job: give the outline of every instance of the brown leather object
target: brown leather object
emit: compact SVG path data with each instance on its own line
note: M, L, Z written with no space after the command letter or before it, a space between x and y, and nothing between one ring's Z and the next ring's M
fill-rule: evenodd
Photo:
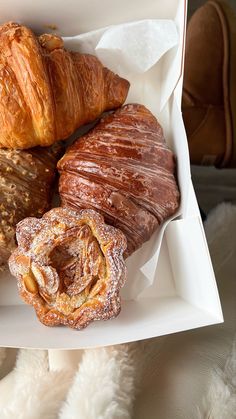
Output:
M19 221L28 216L40 216L49 208L52 192L52 186L56 171L56 165L57 161L61 155L62 147L59 142L48 148L42 148L38 147L30 150L20 150L0 149L0 266L7 262L11 251L16 247L15 238L15 226Z
M132 253L150 238L152 234L165 219L176 212L179 205L179 192L175 177L175 158L172 152L165 143L162 128L150 111L140 104L129 104L102 119L96 127L73 144L58 163L58 168L60 173L59 190L63 205L78 209L85 208L94 208L104 215L106 222L122 230L127 237L128 245L126 256Z
M187 29L182 109L189 147L191 163L199 165L214 165L221 168L226 167L236 167L236 48L236 16L234 12L226 2L219 0L211 0L204 3L202 7L198 8L189 21Z
M11 272L17 279L20 294L26 303L33 305L40 321L47 326L53 326L61 324L74 328L81 329L85 327L94 320L106 320L117 316L120 311L120 301L119 290L124 284L126 277L126 270L123 258L123 253L126 246L126 239L122 232L105 224L102 216L93 210L75 211L68 208L55 208L43 215L42 219L27 218L18 224L16 233L18 246L10 258L9 265Z
M53 35L43 35L37 38L30 29L15 23L9 22L0 27L0 147L15 148L30 148L38 145L48 146L60 139L64 139L71 135L78 127L95 119L101 115L103 111L116 108L124 104L129 88L129 83L104 67L95 56L69 52L64 49L62 39Z

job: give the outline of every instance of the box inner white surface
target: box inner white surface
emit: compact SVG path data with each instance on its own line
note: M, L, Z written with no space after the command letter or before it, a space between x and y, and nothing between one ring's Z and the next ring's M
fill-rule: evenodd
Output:
M23 304L18 295L15 284L15 280L10 276L1 279L0 288L0 345L14 347L24 347L62 349L70 349L109 345L147 338L222 322L222 314L217 290L206 244L204 238L200 218L193 215L193 208L196 212L194 197L191 192L191 206L189 216L186 220L172 221L167 228L163 240L156 273L156 278L152 289L148 288L139 301L123 301L122 313L115 319L105 322L99 322L91 325L85 330L78 332L61 327L50 329L39 323L32 308ZM149 297L152 293L156 297ZM197 245L197 254L194 250Z
M217 289L205 239L193 192L191 188L188 197L186 192L186 205L183 212L182 219L170 222L165 232L153 285L145 290L138 301L124 300L122 311L118 318L107 322L98 322L79 332L61 327L52 329L39 324L32 308L23 304L18 296L15 280L4 273L0 281L0 345L6 346L50 348L79 348L113 344L152 337L215 323L222 321L222 316ZM33 4L29 1L19 2L10 0L1 4L1 21L16 20L28 25L38 32L45 31L45 26L51 24L56 25L60 34L68 36L118 23L147 18L174 18L179 29L182 48L186 8L185 1L167 0L164 5L162 1L147 0L144 5L143 1L130 0L129 2L122 0L118 2L108 0L88 2L84 0L68 0L65 5L58 1L51 2L43 1ZM181 77L182 51L178 58L177 88L175 97L180 108ZM166 127L165 134L171 139L171 130L182 132L182 127L177 117L171 127ZM187 177L188 157L184 150L183 154ZM165 120L165 109L160 117L162 124ZM182 137L179 141L187 141Z

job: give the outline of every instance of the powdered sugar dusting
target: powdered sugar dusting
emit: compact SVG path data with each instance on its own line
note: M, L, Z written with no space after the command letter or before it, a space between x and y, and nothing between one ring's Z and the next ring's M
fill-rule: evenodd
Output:
M126 247L126 240L123 233L111 226L105 224L102 216L93 210L84 210L79 212L68 208L54 208L39 219L29 218L18 224L17 229L18 247L11 257L9 263L11 273L17 277L19 290L22 297L26 302L33 305L40 320L45 324L50 325L62 324L79 329L86 327L92 320L108 319L116 316L120 311L120 303L119 290L124 284L126 277L126 269L123 258L123 253Z

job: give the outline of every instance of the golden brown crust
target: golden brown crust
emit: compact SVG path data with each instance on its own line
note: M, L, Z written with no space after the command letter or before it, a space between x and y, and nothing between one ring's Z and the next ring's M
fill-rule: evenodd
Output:
M63 205L78 209L85 208L92 208L102 213L106 221L124 232L128 239L127 255L132 253L150 238L152 234L164 220L176 212L179 205L180 196L175 176L175 157L166 144L161 126L151 112L142 105L130 104L105 117L87 134L77 140L67 151L57 165L60 172L59 189Z
M9 260L9 265L11 272L17 279L20 294L26 303L33 305L40 321L47 326L53 326L61 324L74 328L81 329L85 327L94 320L106 320L117 316L120 311L120 303L119 290L124 284L126 277L126 270L123 258L126 242L125 236L119 230L105 224L102 216L92 210L86 210L78 212L67 208L54 208L40 219L32 218L27 218L19 223L17 227L17 236L18 248L14 251Z
M0 93L0 143L2 147L15 148L29 148L41 144L41 138L45 146L52 144L55 136L54 106L51 86L41 49L36 37L31 30L23 26L11 22L0 27L0 82L1 86Z
M41 46L49 51L51 51L58 48L63 48L64 45L63 42L62 38L56 35L50 34L43 34L38 37L38 40Z
M78 127L99 117L103 111L118 107L125 101L130 83L104 68L96 57L69 52L64 49L62 39L56 36L44 34L37 38L30 29L12 22L0 26L0 147L15 148L30 148L38 145L48 146L61 139L65 139L75 131Z
M56 164L58 159L61 155L62 147L60 142L48 148L42 148L38 147L30 150L20 150L0 149L0 266L7 262L10 252L16 247L15 238L15 226L19 221L28 216L41 216L49 207L52 194L52 186L56 171Z

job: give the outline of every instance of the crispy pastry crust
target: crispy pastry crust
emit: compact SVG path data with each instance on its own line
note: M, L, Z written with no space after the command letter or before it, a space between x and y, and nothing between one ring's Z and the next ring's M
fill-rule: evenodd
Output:
M81 330L94 320L106 320L117 316L120 311L120 299L119 292L126 279L126 270L123 258L123 253L126 247L126 240L124 234L113 227L106 225L102 216L91 209L77 212L67 208L54 208L44 215L41 219L27 218L19 223L17 227L17 236L18 248L14 251L9 260L9 265L11 272L17 279L20 294L24 301L33 306L40 321L47 326L53 326L61 324Z
M92 208L102 213L106 221L125 232L128 242L126 256L131 254L150 238L153 233L164 220L176 212L179 205L180 196L175 176L176 166L174 155L165 142L161 126L149 110L142 105L136 104L128 104L102 119L90 132L77 140L67 151L57 165L60 172L59 189L63 205L78 209L85 208Z
M104 67L95 56L69 52L64 49L62 39L53 35L41 35L38 39L31 30L16 23L10 22L0 26L0 147L13 148L30 148L38 145L48 146L60 139L64 139L71 135L78 127L99 117L104 110L114 109L124 103L129 89L129 83Z
M15 227L18 222L24 218L30 216L40 216L49 209L52 195L53 184L56 172L56 167L57 161L62 153L62 145L58 143L50 147L46 148L42 148L38 147L30 150L20 150L0 149L0 268L6 264L12 250L16 247L15 238Z

